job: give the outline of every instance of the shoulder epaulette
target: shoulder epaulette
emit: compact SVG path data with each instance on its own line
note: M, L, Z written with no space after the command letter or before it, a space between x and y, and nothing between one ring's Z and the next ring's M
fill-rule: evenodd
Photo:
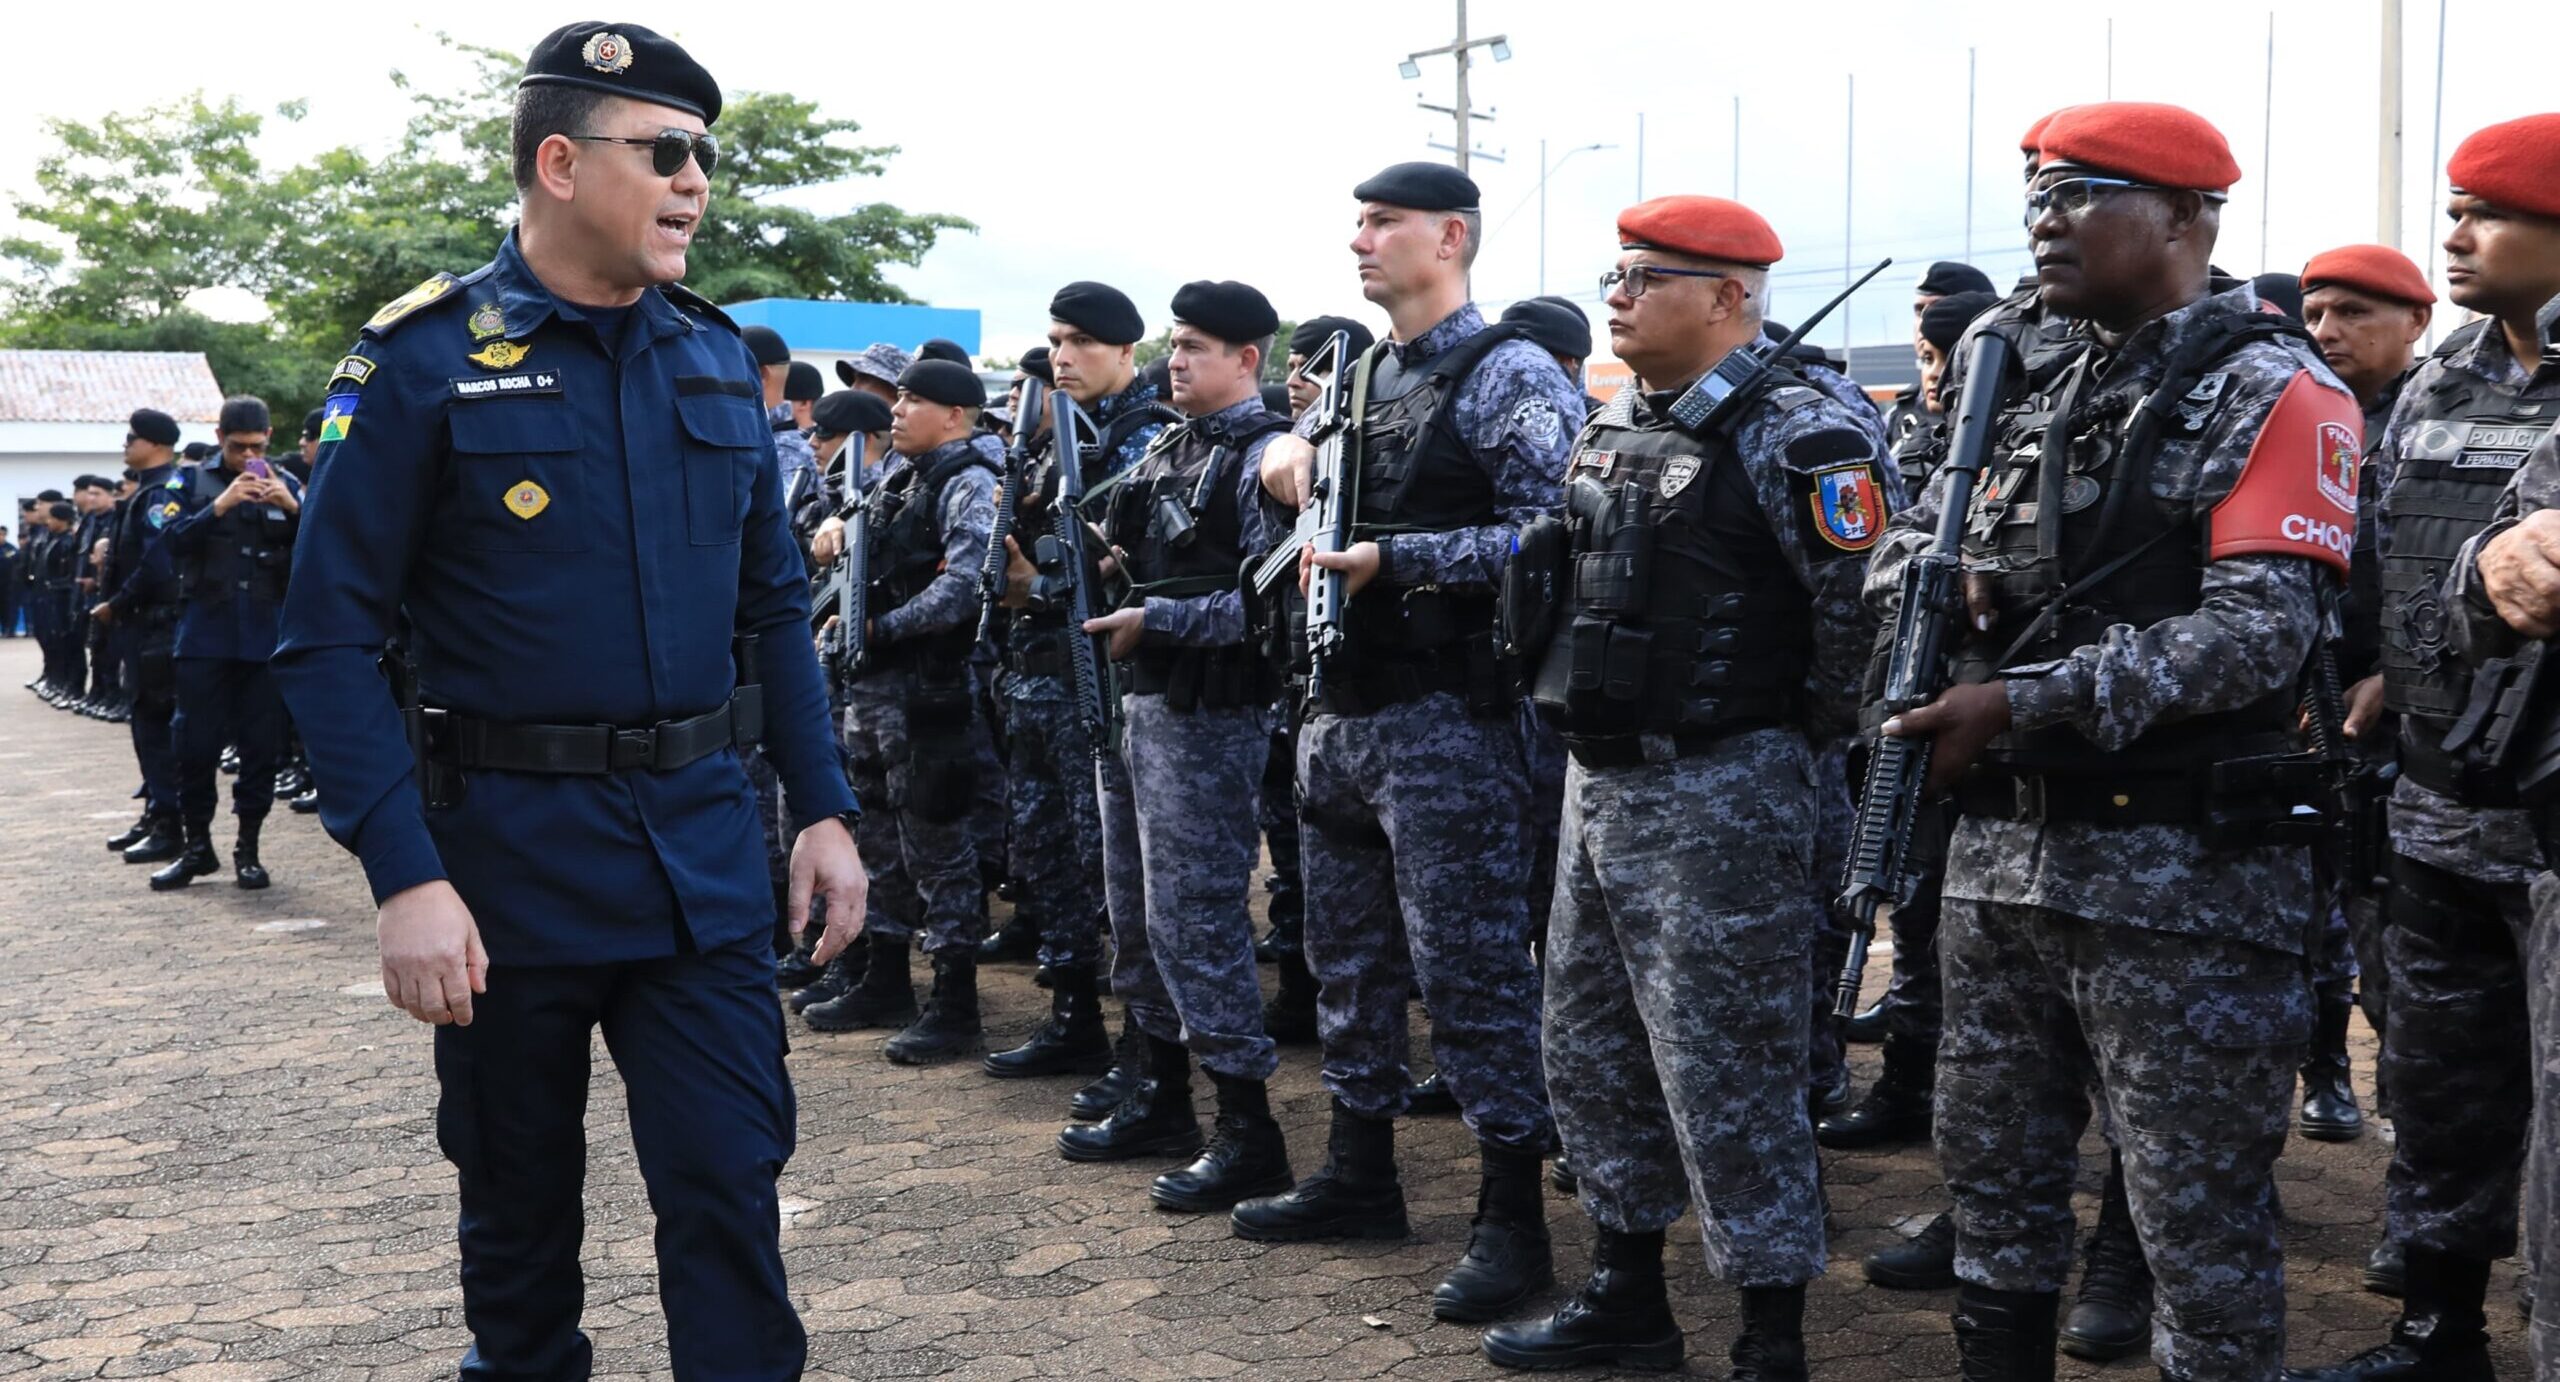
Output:
M706 298L679 283L664 285L660 290L672 304L681 310L713 321L734 332L739 330L736 323L720 308Z
M364 337L379 338L387 335L400 324L425 308L448 297L463 280L452 274L440 272L386 304L368 319L360 332Z

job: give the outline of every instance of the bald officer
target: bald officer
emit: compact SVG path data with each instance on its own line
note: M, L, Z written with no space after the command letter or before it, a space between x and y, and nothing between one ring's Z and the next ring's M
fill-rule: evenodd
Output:
M493 262L460 277L440 273L377 312L330 382L322 444L274 666L308 744L330 834L360 857L378 903L383 980L392 1003L435 1026L439 1142L458 1170L467 1379L586 1377L579 1256L591 1034L600 1026L626 1088L640 1166L654 1211L671 1363L676 1378L797 1378L806 1350L779 1256L776 1178L793 1147L795 1110L772 985L772 917L754 800L738 753L759 731L795 811L790 904L795 923L824 894L827 959L860 925L868 885L848 825L856 806L827 723L801 562L784 521L779 471L752 361L732 323L678 283L708 197L720 89L680 47L641 27L586 22L555 30L535 48L513 110L513 162L523 215ZM418 707L406 718L375 664L404 611Z

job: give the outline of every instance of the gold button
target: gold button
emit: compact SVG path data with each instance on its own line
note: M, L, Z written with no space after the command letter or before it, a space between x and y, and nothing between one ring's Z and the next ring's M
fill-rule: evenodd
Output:
M2125 807L2129 805L2129 797L2122 794L2114 795L2112 799L2114 805L2120 808Z

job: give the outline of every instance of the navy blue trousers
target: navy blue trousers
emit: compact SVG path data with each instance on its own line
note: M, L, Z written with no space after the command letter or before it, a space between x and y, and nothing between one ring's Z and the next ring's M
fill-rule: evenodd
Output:
M132 699L128 724L143 785L147 810L153 815L176 818L180 810L174 736L175 692L173 670L167 658L158 659L158 670L147 670L143 644L153 638L165 641L174 635L165 630L128 630L115 631L111 637L123 670L124 684Z
M217 809L217 770L223 748L237 747L241 766L233 785L234 814L243 819L262 819L271 810L275 774L281 763L285 724L284 705L265 661L181 656L175 659L176 709L174 724L179 804L187 822L208 827Z
M659 1283L674 1376L681 1382L757 1382L801 1376L806 1336L788 1296L779 1244L778 1175L794 1148L796 1112L767 936L759 934L708 953L600 966L494 966L470 1026L435 1030L439 1143L459 1173L461 1273L465 1318L474 1340L460 1371L465 1382L578 1381L591 1375L591 1344L579 1327L584 1292L580 1259L591 1033L599 1027L625 1087L633 1141L655 1220Z

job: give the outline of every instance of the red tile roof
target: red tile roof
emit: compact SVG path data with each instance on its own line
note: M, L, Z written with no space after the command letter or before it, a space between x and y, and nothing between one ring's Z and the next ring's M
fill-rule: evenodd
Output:
M155 407L184 423L211 423L218 418L223 395L202 352L0 350L0 422L125 422L136 408Z

